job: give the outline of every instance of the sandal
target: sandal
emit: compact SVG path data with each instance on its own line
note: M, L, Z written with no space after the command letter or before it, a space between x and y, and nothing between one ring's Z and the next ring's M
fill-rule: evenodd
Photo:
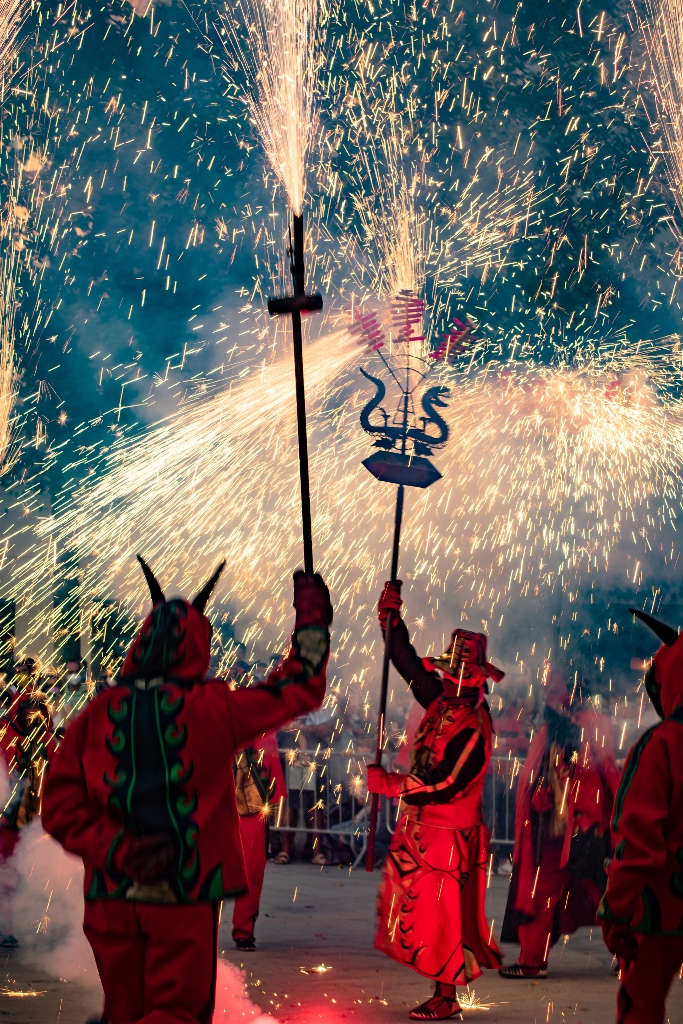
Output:
M547 978L547 965L530 966L517 963L506 967L499 968L498 972L501 977L512 979L526 979Z
M289 853L283 849L274 856L273 861L274 864L283 865L289 864L291 860Z
M434 995L424 1003L410 1011L409 1018L413 1020L440 1020L453 1018L461 1014L461 1008L457 1000L450 999L440 995Z
M316 852L311 859L311 864L315 866L331 866L331 861L326 858L322 852Z

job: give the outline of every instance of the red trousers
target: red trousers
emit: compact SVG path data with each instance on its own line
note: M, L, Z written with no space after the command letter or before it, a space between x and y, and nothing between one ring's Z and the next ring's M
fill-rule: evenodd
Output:
M219 903L212 902L184 905L155 904L121 899L85 901L84 932L93 950L105 996L103 1015L108 1024L182 1024L211 1024L215 996Z
M617 998L617 1024L663 1024L665 1017L665 1000L674 977L683 964L683 937L638 935L639 949L637 960L621 964L621 984Z
M255 922L258 915L266 863L266 854L267 822L258 812L250 815L239 816L240 832L248 878L248 893L236 898L234 903L232 940L253 938Z
M526 966L540 966L547 962L552 936L555 908L559 900L565 896L571 877L568 872L562 870L560 864L562 853L562 840L544 844L537 876L535 893L536 905L539 909L537 916L532 921L520 925L518 930L520 945L519 963Z

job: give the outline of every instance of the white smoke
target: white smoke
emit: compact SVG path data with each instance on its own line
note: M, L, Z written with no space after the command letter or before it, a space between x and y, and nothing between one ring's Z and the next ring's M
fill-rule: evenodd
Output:
M214 1014L214 1024L232 1024L244 1018L254 1024L278 1024L277 1020L268 1014L264 1014L258 1006L252 1002L247 994L246 979L246 973L228 961L219 958L217 974L216 1003Z
M40 823L36 820L22 832L11 862L19 874L14 906L15 933L25 954L54 976L67 981L75 981L85 986L99 988L100 982L92 952L82 930L83 912L83 866L80 858L67 854L62 847L44 832Z
M17 886L14 902L14 933L20 941L24 955L55 977L102 991L91 948L82 930L83 912L83 866L80 859L65 852L62 847L44 832L38 820L23 830L10 864ZM244 1019L254 1024L277 1024L276 1020L263 1012L248 997L244 972L226 960L218 959L215 1021L234 1022Z

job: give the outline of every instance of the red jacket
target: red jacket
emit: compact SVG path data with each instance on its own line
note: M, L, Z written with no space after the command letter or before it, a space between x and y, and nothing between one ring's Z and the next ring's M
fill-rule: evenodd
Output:
M614 758L612 722L609 717L593 711L581 711L566 720L575 732L575 756L568 759L560 771L562 796L559 808L550 781L543 773L548 771L549 727L545 723L532 740L518 783L515 804L515 831L514 866L501 937L502 942L519 942L518 926L536 918L544 908L544 899L536 883L545 845L553 840L553 821L557 828L554 841L562 842L561 869L570 868L574 877L568 887L568 898L562 901L555 916L553 942L560 932L571 933L579 927L594 925L602 888L594 878L608 849L601 851L596 865L594 853L588 863L570 864L572 841L581 840L580 833L594 833L607 839L618 775ZM568 882L559 872L556 881L559 889ZM559 822L555 819L558 809L562 812Z
M608 884L599 916L629 923L635 931L656 935L683 935L683 635L670 647L663 647L654 658L653 669L664 719L644 734L631 750L625 764L616 798L612 828L615 852L608 871Z
M8 773L11 793L6 805L0 808L0 827L19 828L29 823L38 811L43 774L46 764L55 753L55 743L49 711L40 693L27 689L15 695L5 715L0 720L0 756Z
M183 602L185 609L168 607L181 620L182 630L176 631L183 645L173 674L176 680L129 678L126 683L100 694L68 728L46 778L42 811L44 828L70 852L82 856L85 868L85 895L87 899L106 897L189 903L221 899L247 891L235 795L233 764L235 752L262 734L318 707L324 696L330 633L318 627L295 628L290 656L262 685L232 691L224 680L186 680L182 665L193 664L198 672L208 664L209 622L195 622L197 613ZM163 832L171 837L174 848L173 868L163 888L138 886L116 872L114 854L125 832L141 835ZM146 622L125 664L135 668L155 640L154 623Z
M405 624L400 618L395 621L392 639L392 659L397 669L409 683L418 702L426 709L416 733L411 752L410 773L388 772L381 791L388 796L401 796L405 812L411 820L446 828L469 829L482 824L482 794L492 749L492 724L489 710L480 687L459 686L458 681L429 659L420 659L410 642Z

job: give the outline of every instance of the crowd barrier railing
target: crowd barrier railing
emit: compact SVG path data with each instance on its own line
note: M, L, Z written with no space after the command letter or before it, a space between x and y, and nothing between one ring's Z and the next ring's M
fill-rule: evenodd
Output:
M314 751L281 749L280 753L285 767L288 796L280 800L273 809L270 825L273 831L340 840L350 848L352 869L361 863L367 847L369 806L366 802L365 783L365 768L372 755L336 751L320 748ZM494 755L485 782L483 798L484 818L491 834L492 847L502 853L511 851L514 844L514 810L517 783L523 760L517 757ZM390 836L394 832L400 812L398 800L384 799L380 818Z

